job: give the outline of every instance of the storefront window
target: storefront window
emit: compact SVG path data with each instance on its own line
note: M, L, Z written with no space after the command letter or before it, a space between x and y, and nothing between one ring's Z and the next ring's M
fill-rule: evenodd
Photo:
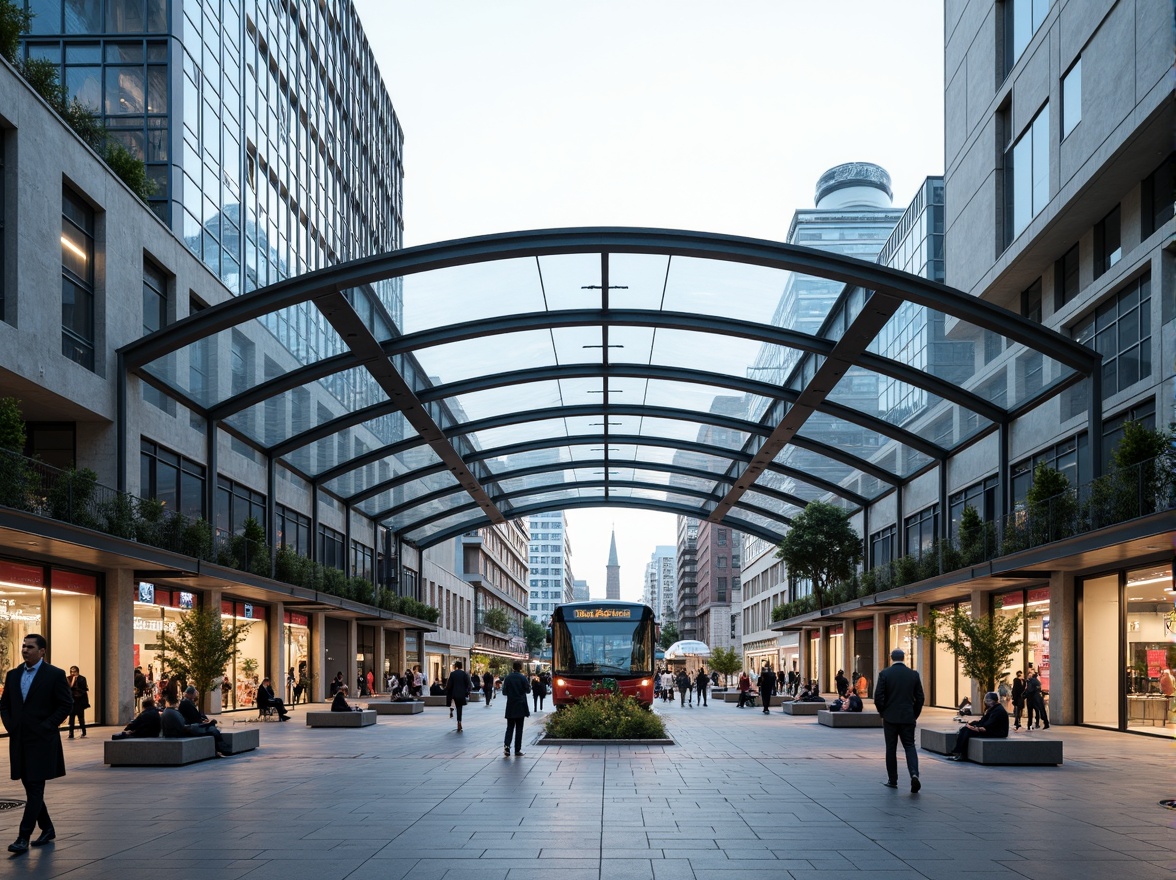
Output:
M42 627L42 611L44 569L40 566L32 566L9 562L0 562L0 662L4 671L13 668L23 660L20 650L24 637L32 633L44 633ZM51 642L49 651L56 653Z
M99 718L98 709L101 705L101 677L98 673L97 634L97 608L98 578L92 575L53 569L51 573L51 611L48 638L53 654L52 663L67 671L72 666L77 666L81 675L85 677L88 687L88 696L91 707L86 718L95 721Z
M1120 665L1117 634L1119 629L1120 599L1119 572L1109 575L1086 579L1081 585L1081 625L1082 643L1079 655L1082 666L1082 706L1081 719L1083 724L1119 728Z
M222 600L222 619L226 622L248 624L244 639L240 643L236 654L226 669L222 683L222 708L226 710L252 708L256 703L256 692L261 679L267 675L273 679L273 674L265 670L267 655L266 607L240 601Z
M855 623L853 669L868 680L865 687L867 696L872 696L873 690L873 682L877 669L874 653L874 639L873 620L860 620Z
M917 667L916 643L912 636L911 626L917 622L918 618L916 610L888 616L888 626L889 650L902 649L905 653L905 663L913 669ZM887 666L890 660L887 658Z
M844 636L843 627L839 625L828 629L828 652L826 666L826 681L823 686L823 690L827 692L836 692L836 673L839 669L843 670L844 644Z
M1126 580L1126 638L1127 728L1176 730L1175 696L1176 689L1176 613L1174 609L1173 574L1171 564L1127 571Z
M283 619L284 655L290 669L294 670L295 682L309 681L310 674L309 657L310 636L307 616L290 612L284 612ZM287 702L291 704L295 703L293 688L288 688Z
M1048 709L1048 698L1050 686L1049 626L1050 620L1049 587L1028 590L1025 612L1027 628L1026 643L1026 676L1031 668L1037 670Z
M815 630L809 632L809 639L808 650L806 659L807 663L807 667L804 671L803 677L805 682L818 680L818 660L820 656L821 643L820 632Z
M954 709L959 705L956 693L958 676L956 658L949 648L941 643L937 642L932 646L932 684L931 705L941 707ZM934 607L932 611L946 616L951 615L955 607L954 603Z
M136 705L145 696L150 696L158 701L161 697L163 684L170 679L170 672L160 639L160 634L164 632L174 635L182 615L194 605L195 595L190 592L161 589L150 583L140 582L137 588L137 596L134 605L134 634L133 667L144 675L142 686L136 688Z

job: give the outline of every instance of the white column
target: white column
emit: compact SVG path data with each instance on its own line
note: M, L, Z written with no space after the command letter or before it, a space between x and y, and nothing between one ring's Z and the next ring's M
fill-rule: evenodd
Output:
M102 684L102 720L108 725L125 725L133 718L135 705L133 677L134 657L134 603L137 587L133 571L129 569L111 569L105 571L105 590L102 607L104 640L102 646L104 661L104 672Z

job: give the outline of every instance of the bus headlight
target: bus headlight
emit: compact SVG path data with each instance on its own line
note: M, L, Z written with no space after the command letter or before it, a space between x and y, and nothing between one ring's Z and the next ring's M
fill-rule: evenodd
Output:
M643 679L641 682L641 686L643 687L647 687L651 684L649 679Z
M566 685L566 681L561 678L556 680L556 685L560 687L564 687Z

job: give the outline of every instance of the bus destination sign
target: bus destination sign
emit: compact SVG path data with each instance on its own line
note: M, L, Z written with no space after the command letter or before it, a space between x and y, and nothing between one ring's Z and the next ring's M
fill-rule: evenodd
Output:
M597 608L581 608L573 609L573 620L634 620L634 609L623 607L599 607Z

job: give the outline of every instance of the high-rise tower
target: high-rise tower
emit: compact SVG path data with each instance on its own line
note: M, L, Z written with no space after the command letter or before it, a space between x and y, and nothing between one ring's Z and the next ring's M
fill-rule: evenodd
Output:
M606 600L620 600L620 568L617 553L614 529L612 533L609 557L606 569Z

